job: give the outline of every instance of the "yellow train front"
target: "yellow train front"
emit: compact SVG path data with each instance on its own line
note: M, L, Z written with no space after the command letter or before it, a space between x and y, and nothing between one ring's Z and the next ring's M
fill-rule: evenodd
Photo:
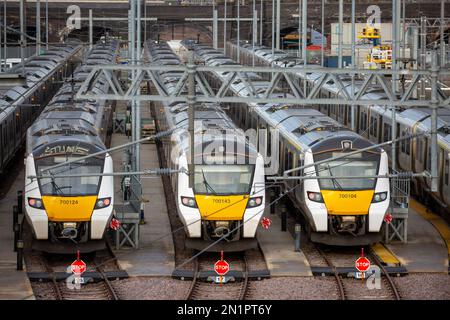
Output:
M243 138L232 134L230 138L214 137L214 144L219 143L223 151L220 156L210 156L207 144L203 139L203 147L196 148L204 151L196 153L194 171L194 183L193 188L189 188L189 175L185 172L177 173L177 203L179 215L185 226L187 236L186 247L199 250L218 251L243 251L257 246L256 233L264 208L265 202L264 161L262 156ZM186 153L181 151L178 158L178 168L188 168ZM239 150L247 150L241 154L234 149L235 145ZM236 138L235 142L229 140ZM230 151L229 145L233 146ZM207 142L212 143L213 139Z
M112 216L114 199L113 188L113 176L100 176L113 172L112 158L108 154L77 161L76 160L93 153L104 150L104 147L96 145L94 139L85 137L88 141L83 141L79 138L75 139L71 138L59 139L37 148L27 156L26 163L25 206L27 219L33 234L33 249L47 252L60 253L69 253L74 252L78 249L85 253L105 249L104 233ZM53 169L50 168L61 165Z

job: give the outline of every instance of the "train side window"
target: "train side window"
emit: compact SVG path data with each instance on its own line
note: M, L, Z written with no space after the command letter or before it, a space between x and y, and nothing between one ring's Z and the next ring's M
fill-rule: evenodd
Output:
M391 126L389 124L385 123L384 126L384 141L389 141L391 138Z
M406 154L409 155L410 155L411 141L411 139L407 139L405 140L405 144ZM409 135L409 132L407 131L405 131L405 136Z
M266 154L269 156L270 155L272 155L271 148L272 136L271 129L269 128L267 128L268 133L267 137L268 135L267 141L268 139L266 146L267 144L267 150Z
M417 160L420 160L418 161L423 162L422 157L422 140L419 138L418 137L416 144L417 148L416 146L416 151L417 155L416 156Z
M291 169L292 161L292 152L290 151L288 151L287 156L285 159L285 164L284 171Z
M378 135L378 120L376 116L372 116L371 118L371 122L372 136L377 137Z
M400 144L401 146L401 151L404 153L406 153L406 144L404 139L403 139ZM405 133L402 129L401 134L401 138L403 138L405 135Z
M449 159L446 159L445 162L445 183L447 187L449 184L449 177L450 163Z

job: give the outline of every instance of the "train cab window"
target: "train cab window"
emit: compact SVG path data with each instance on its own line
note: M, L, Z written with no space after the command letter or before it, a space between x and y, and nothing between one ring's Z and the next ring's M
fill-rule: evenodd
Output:
M446 159L445 162L445 185L448 186L449 184L449 177L450 163L449 159Z

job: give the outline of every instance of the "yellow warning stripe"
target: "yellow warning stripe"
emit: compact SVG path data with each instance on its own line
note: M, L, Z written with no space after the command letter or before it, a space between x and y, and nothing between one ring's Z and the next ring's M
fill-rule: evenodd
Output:
M373 245L372 244L371 248L383 264L390 266L399 266L401 265L400 261L384 244L380 243L377 243Z
M425 219L429 221L436 229L446 244L448 253L450 257L450 228L446 222L439 216L430 211L423 205L411 198L409 203L410 207L418 213Z

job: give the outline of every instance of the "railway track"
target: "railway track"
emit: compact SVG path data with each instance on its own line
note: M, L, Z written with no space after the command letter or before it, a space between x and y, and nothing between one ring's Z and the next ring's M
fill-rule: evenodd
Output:
M339 299L344 300L362 299L365 300L382 299L401 300L401 297L395 283L387 270L375 254L368 248L367 249L368 255L371 262L380 268L380 287L371 289L366 286L366 281L356 279L352 277L348 277L338 271L338 266L333 262L333 258L339 260L339 258L342 260L338 253L333 252L327 253L315 244L315 248L332 272L337 284L338 293ZM353 261L351 258L346 265L350 265L349 263ZM348 259L345 257L344 261Z
M384 280L385 284L389 289L391 293L394 300L401 300L401 296L397 287L395 283L389 273L381 262L377 256L372 250L368 250L371 260L375 262L376 265L380 268L382 275L382 279Z
M334 265L332 261L325 253L320 247L316 246L316 248L319 253L328 266L333 270L333 274L337 284L338 292L338 293L340 300L347 300L347 296L344 285L344 282L341 276L338 272L335 265Z
M229 300L245 300L248 293L249 281L248 273L249 269L248 261L244 254L230 259L227 259L230 265L230 270L238 271L242 271L242 279L237 279L236 282L232 282L224 284L218 284L206 281L201 278L202 272L207 271L212 271L213 267L211 255L199 256L194 261L194 276L186 298L186 300L224 299Z
M37 290L45 292L37 292L37 296L42 295L45 299L66 300L119 300L119 296L113 285L106 274L103 264L106 258L99 259L95 257L86 261L88 267L88 271L95 271L99 276L95 280L87 278L89 282L78 285L75 285L72 276L61 278L61 273L71 272L67 270L72 261L66 257L56 256L48 257L43 253L31 252L26 258L27 264L27 268L34 272L40 272L45 279L49 279L45 286L42 286Z

